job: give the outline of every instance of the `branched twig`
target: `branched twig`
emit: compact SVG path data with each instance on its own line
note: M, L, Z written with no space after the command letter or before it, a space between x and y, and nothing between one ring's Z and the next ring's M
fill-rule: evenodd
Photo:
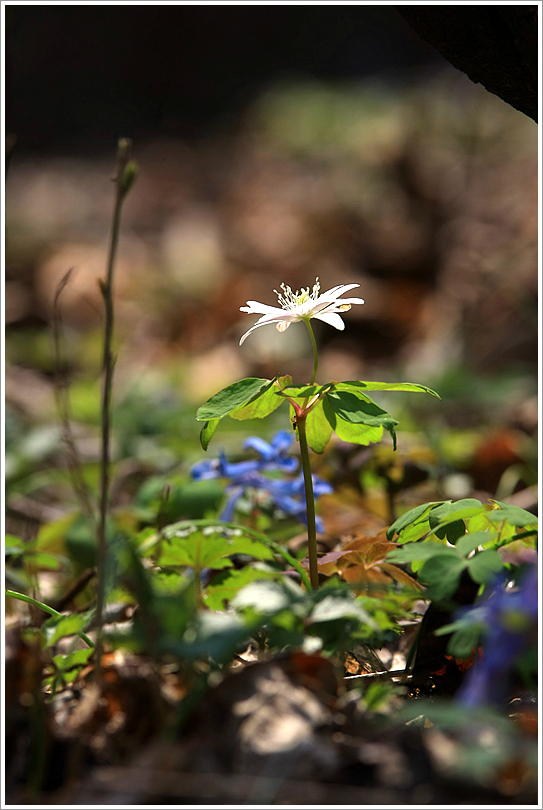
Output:
M99 282L105 309L103 355L102 369L103 373L103 383L101 409L101 427L102 437L100 467L101 471L100 486L99 518L97 535L98 545L97 621L98 627L97 652L97 667L100 668L101 636L105 595L105 585L107 554L106 531L106 520L109 506L110 460L110 417L111 395L114 362L112 348L112 342L114 321L113 290L114 269L120 229L120 220L122 204L136 176L137 166L130 160L131 140L121 138L118 143L116 174L113 179L116 186L106 280Z

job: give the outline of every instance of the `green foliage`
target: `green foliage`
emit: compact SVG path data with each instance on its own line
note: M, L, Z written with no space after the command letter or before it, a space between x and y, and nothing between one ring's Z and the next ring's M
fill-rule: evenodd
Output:
M528 546L534 547L537 530L537 518L532 514L518 507L492 500L486 505L475 499L463 499L456 502L437 502L421 505L402 515L387 531L387 538L404 545L389 552L386 559L398 564L409 562L418 573L419 580L427 586L425 597L437 602L445 602L453 596L459 584L462 571L467 570L473 581L484 586L490 583L506 565L497 550L519 539Z
M283 397L306 414L308 444L317 453L323 453L333 431L343 440L364 445L381 441L384 428L389 432L396 448L395 420L364 392L373 390L421 392L438 396L435 392L424 386L408 383L389 383L354 381L319 385L293 385L289 376L270 379L248 378L232 384L216 394L197 410L196 418L204 423L200 436L202 447L206 450L220 420L227 415L236 420L242 420L266 417L280 406Z

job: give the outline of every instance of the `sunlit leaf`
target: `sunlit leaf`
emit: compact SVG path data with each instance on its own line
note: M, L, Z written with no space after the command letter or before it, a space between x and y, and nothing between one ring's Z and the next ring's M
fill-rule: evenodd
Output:
M51 646L61 638L73 635L85 630L89 624L96 610L92 609L83 613L74 613L59 617L53 616L45 621L43 627L45 633L46 643L47 647Z
M317 406L310 412L306 420L306 432L308 444L315 453L322 453L327 445L332 433L332 426L326 417L323 408L322 402L319 402Z
M256 418L265 418L283 404L284 400L278 396L281 387L287 382L291 382L292 378L287 375L279 378L261 391L246 404L231 411L228 415L232 418L241 421Z
M440 398L436 392L425 386L417 384L407 383L386 383L370 381L347 381L334 384L336 390L353 390L363 389L369 391L376 391L380 390L391 391L400 391L428 393L438 398Z
M204 450L207 450L210 442L215 432L220 421L218 417L205 422L200 432L200 439L201 445Z
M264 392L271 386L274 381L260 378L246 378L230 385L220 391L213 396L197 410L196 417L198 421L207 421L215 419L219 419L227 415L233 410L246 404L254 397Z

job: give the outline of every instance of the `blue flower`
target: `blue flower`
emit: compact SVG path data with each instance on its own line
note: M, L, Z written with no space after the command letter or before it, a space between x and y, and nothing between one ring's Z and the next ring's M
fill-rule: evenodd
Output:
M536 637L538 614L538 571L536 565L532 565L525 574L518 589L506 589L503 581L496 585L486 599L480 604L468 610L465 615L472 616L474 624L484 624L482 658L473 665L456 697L457 701L464 706L472 707L488 703L498 703L505 695L510 671L524 650Z
M254 449L259 455L260 459L229 463L224 453L220 453L220 459L204 461L194 466L191 471L193 479L200 480L220 477L230 479L230 483L224 488L229 497L220 517L225 522L232 522L237 502L248 488L268 497L277 509L307 525L307 515L303 474L301 472L293 479L281 480L268 477L261 472L273 470L291 473L298 468L298 459L286 455L294 438L293 433L284 430L276 433L270 444L257 437L249 437L244 444L244 449ZM317 476L312 476L315 500L321 495L333 492L330 484ZM319 533L324 531L322 520L316 517L316 528Z

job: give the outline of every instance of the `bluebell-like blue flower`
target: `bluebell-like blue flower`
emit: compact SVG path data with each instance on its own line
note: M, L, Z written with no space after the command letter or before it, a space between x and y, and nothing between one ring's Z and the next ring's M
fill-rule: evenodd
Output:
M251 489L268 497L277 508L307 525L307 515L303 474L301 472L293 479L274 479L262 474L265 471L275 470L291 473L297 469L299 463L297 459L287 454L294 437L293 433L282 430L275 434L270 444L257 437L249 437L244 444L244 448L254 450L260 455L260 459L230 463L222 451L219 459L205 461L194 466L190 472L195 480L200 480L221 477L231 479L225 490L229 497L219 518L227 522L232 522L237 502L247 489ZM330 484L317 476L313 476L314 498L333 492ZM324 531L322 520L316 517L316 528L319 533Z
M469 671L465 681L455 699L464 706L471 707L489 703L498 703L505 695L509 674L516 661L528 645L535 640L538 620L538 571L536 565L531 565L517 589L511 590L505 588L503 580L493 588L489 596L480 604L468 610L464 615L472 616L474 624L484 624L485 628L482 641L483 655Z

